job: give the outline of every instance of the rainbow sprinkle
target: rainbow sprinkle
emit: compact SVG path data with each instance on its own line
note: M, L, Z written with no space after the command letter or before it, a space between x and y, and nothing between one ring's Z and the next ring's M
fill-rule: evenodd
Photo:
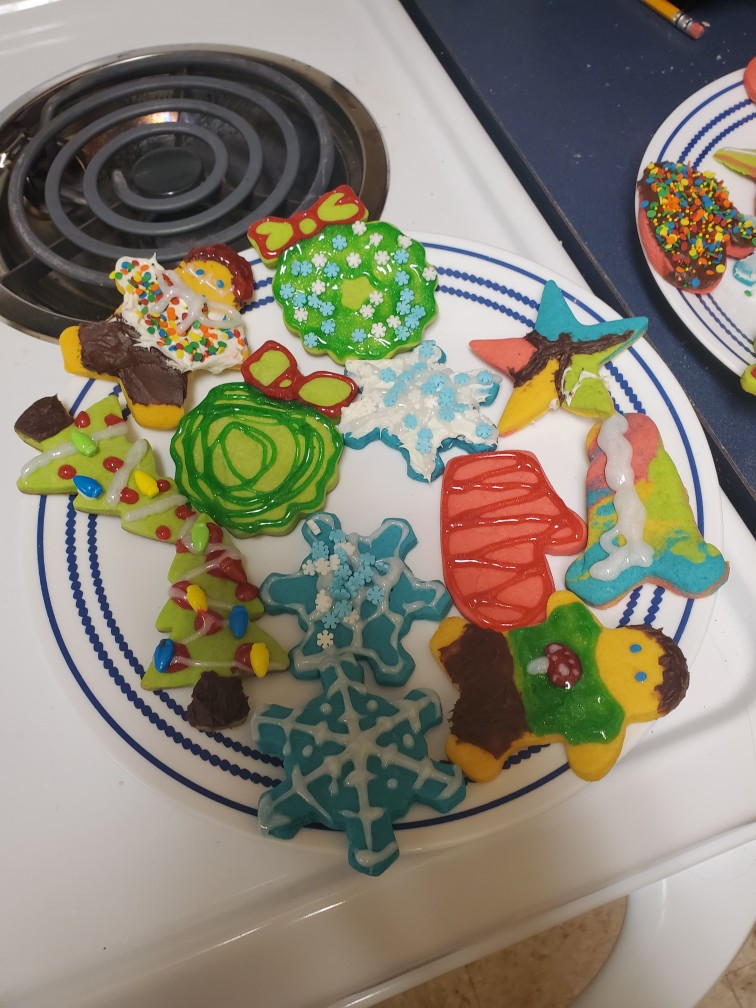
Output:
M756 247L756 232L752 223L733 206L727 190L712 172L698 172L687 163L661 162L648 165L640 182L641 201L640 208L646 214L658 244L673 268L672 283L683 289L698 288L724 273L727 243L734 241L742 246L749 243Z

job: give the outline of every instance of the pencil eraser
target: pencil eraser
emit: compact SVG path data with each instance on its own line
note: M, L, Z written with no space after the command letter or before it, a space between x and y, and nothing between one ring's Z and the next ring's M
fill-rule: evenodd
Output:
M695 39L699 39L703 35L704 31L704 27L701 23L693 21L690 25L687 30L689 36Z

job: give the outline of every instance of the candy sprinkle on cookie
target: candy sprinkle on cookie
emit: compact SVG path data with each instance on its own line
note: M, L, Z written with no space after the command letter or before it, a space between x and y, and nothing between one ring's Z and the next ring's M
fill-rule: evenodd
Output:
M383 359L418 345L425 329L436 315L437 270L427 262L424 246L384 221L366 222L366 210L347 185L323 196L313 207L291 219L267 218L249 227L248 236L268 264L278 259L272 293L283 308L285 325L300 337L305 348L312 354L327 354L342 365L348 358ZM271 237L280 235L275 252L270 247Z

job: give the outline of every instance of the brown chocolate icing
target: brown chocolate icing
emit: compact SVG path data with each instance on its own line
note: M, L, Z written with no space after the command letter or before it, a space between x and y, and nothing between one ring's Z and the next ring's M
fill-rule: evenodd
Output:
M182 406L186 397L187 387L187 375L176 368L158 348L140 346L138 332L118 315L104 321L80 324L78 333L82 365L88 370L97 374L114 376L119 380L128 399L132 402L147 406L154 405Z
M56 396L47 396L39 399L30 406L23 412L14 425L14 429L21 438L34 444L38 444L60 432L73 424L73 419L68 411Z
M466 624L461 636L440 651L440 659L448 675L460 693L450 718L451 731L458 740L475 745L497 757L501 756L511 745L527 731L524 708L513 678L514 668L513 661L505 636L498 632Z
M660 661L662 668L662 682L655 688L659 698L659 715L663 716L676 708L686 694L689 683L689 672L685 656L674 640L656 628L645 626L640 628L646 635L656 641L662 650L662 656Z
M632 329L592 340L577 343L566 333L561 334L557 340L547 340L536 331L532 331L523 338L535 347L535 352L522 368L511 373L515 387L525 384L543 369L550 360L556 359L558 364L555 382L557 393L561 399L562 378L572 359L575 354L593 354L621 344L632 336Z
M249 714L249 704L239 676L222 676L211 670L203 672L193 689L191 701L187 709L187 716L190 725L204 731L211 731L241 724L246 720Z

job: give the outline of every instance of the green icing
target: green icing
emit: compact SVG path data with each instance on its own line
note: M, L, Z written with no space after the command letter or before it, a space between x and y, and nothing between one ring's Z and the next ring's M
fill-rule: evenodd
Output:
M214 387L200 404L183 417L173 437L170 450L176 466L176 482L196 510L204 512L234 534L243 538L259 534L286 534L301 516L320 510L338 478L338 464L343 445L342 437L331 421L317 411L299 403L273 400L246 383L230 383Z
M540 736L560 734L572 745L605 742L615 738L620 732L624 719L624 711L605 687L596 663L596 647L602 628L582 604L574 603L557 607L543 623L530 627L510 630L507 640L515 663L515 682L521 694L529 730ZM551 643L560 643L574 651L582 665L582 677L569 690L552 685L546 676L527 673L527 667L531 661L544 655L545 647Z
M408 238L390 223L375 221L344 225L330 225L318 234L297 243L281 254L273 282L273 294L282 307L287 327L301 337L305 348L314 354L328 354L342 365L348 358L383 359L420 343L425 326L436 316L436 270L428 265L423 244Z

